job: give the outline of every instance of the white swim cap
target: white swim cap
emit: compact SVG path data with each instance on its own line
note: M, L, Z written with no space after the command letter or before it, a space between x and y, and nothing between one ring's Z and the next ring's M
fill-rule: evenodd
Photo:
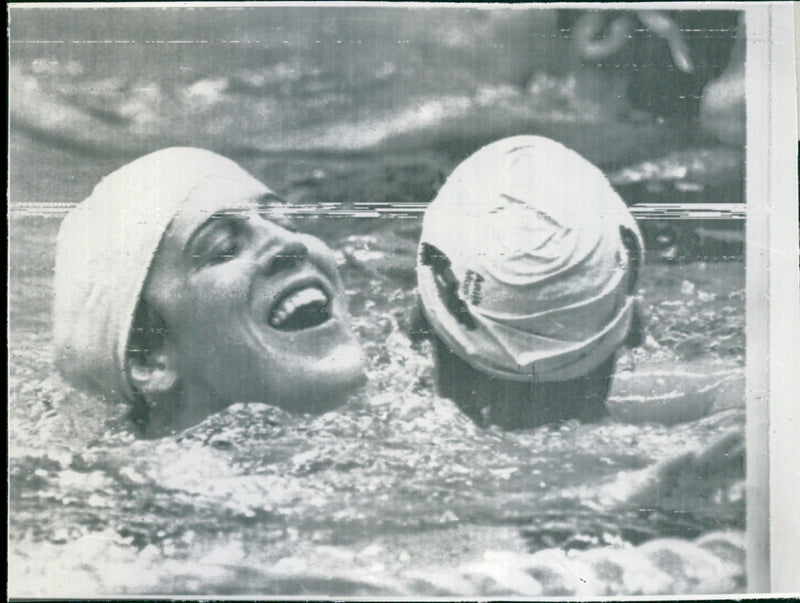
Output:
M233 187L237 192L248 191L255 196L268 193L269 189L232 161L207 150L177 147L161 150L137 159L105 177L95 188L90 196L72 210L62 222L57 240L54 287L54 335L57 366L65 377L77 385L95 390L107 395L119 395L132 400L134 392L125 372L127 346L133 319L153 257L171 220L196 189L210 187L221 196L228 195Z
M456 168L425 212L417 266L418 286L424 315L442 341L474 368L502 378L516 380L560 381L583 376L603 363L627 339L637 302L635 295L637 276L643 260L643 243L636 221L601 171L587 160L557 142L537 136L517 136L492 143L473 154Z

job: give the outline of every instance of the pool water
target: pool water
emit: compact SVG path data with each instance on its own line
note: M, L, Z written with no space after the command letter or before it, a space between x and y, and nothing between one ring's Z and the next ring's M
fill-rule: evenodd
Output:
M719 405L705 418L677 425L570 422L517 432L477 428L449 401L434 395L429 349L412 346L404 330L413 300L414 225L393 236L382 236L376 223L371 234L344 234L329 243L338 251L358 334L370 358L370 382L348 405L320 417L294 416L265 405L236 405L184 433L153 441L138 439L125 425L124 408L71 389L52 369L49 305L52 283L52 253L57 216L12 218L10 301L10 578L14 593L308 594L377 595L592 593L734 591L743 588L742 534L744 523L742 452L721 455L705 467L690 455L667 473L659 473L665 461L744 430L743 401ZM637 364L664 368L687 363L726 375L743 371L744 281L740 262L650 265L642 281L648 325L648 344L634 353ZM630 572L644 572L636 548L664 541L688 566L661 571L665 578L630 583ZM737 554L722 563L695 542L710 534L712 544ZM601 576L584 584L565 569L576 565ZM693 555L707 564L699 575Z
M576 97L575 82L538 57L563 55L567 42L552 33L553 17L542 11L512 36L518 15L496 19L474 11L410 12L399 22L385 10L351 11L128 11L124 21L100 9L54 14L12 13L9 258L9 592L16 596L190 595L491 596L719 593L744 591L744 401L741 386L717 397L700 418L676 423L608 418L595 424L566 423L513 432L479 428L434 391L430 348L412 344L406 332L415 297L414 259L420 230L419 216L356 217L323 215L326 204L427 202L460 159L487 142L511 134L538 133L562 140L605 169L637 183L629 192L639 200L741 201L742 149L707 141L691 122L622 116L598 100ZM321 204L319 214L297 218L297 228L319 235L337 252L358 336L369 357L369 383L344 406L319 417L295 416L265 405L237 404L183 433L155 440L142 440L129 428L125 406L74 390L53 370L51 320L54 240L65 206L83 199L102 176L146 151L173 144L199 145L227 154L292 202ZM622 363L643 373L688 371L742 384L744 369L745 286L741 227L709 222L642 222L649 253L641 284L648 338ZM518 59L495 71L490 52L476 65L470 39L528 41L524 72L539 71L543 96L520 85ZM641 185L636 162L677 152L662 171L685 176L663 176L657 189ZM210 44L80 43L83 39L130 40L181 38L187 22L194 40L210 39Z

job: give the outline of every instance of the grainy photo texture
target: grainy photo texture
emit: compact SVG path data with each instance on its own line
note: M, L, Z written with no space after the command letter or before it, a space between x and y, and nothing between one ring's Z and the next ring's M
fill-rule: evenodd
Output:
M131 5L12 5L9 11L9 595L19 597L154 595L184 596L489 597L668 595L747 592L745 453L745 182L747 20L743 11L623 7L311 5Z

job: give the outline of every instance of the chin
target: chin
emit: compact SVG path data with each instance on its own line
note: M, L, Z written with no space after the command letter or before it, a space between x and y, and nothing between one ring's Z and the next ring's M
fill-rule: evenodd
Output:
M274 404L290 412L298 413L321 414L346 404L352 394L362 387L367 382L366 369L366 358L361 347L356 344L352 346L343 346L315 365L303 376L293 383L287 383L288 389L278 396L282 403Z

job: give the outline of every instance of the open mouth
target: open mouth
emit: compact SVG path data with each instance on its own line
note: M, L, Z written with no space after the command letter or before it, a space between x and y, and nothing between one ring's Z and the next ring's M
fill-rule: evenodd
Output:
M282 294L271 307L268 317L269 324L275 329L285 331L294 331L312 328L328 321L331 317L331 301L327 292L318 284L312 284L291 288Z

